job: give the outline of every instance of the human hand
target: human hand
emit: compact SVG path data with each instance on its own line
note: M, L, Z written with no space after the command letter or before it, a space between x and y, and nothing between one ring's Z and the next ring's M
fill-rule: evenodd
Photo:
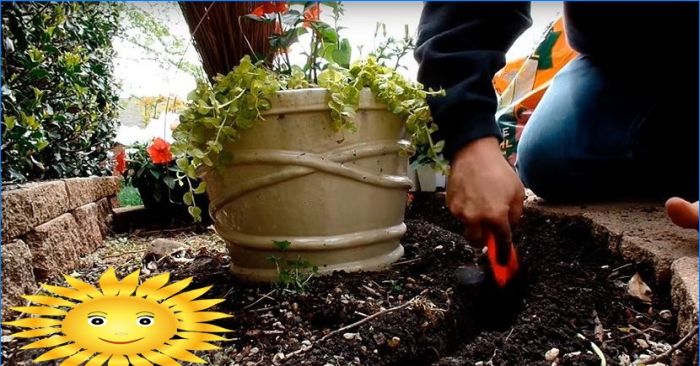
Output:
M452 214L465 223L467 238L474 244L483 245L489 232L494 233L500 253L509 253L512 239L511 225L517 223L522 213L525 194L523 186L514 170L504 158L496 138L490 137L476 140L463 147L453 158L449 176L446 195L447 205Z
M694 229L698 230L698 202L691 203L682 199L677 197L668 199L665 205L666 211L667 214L673 223L683 228Z

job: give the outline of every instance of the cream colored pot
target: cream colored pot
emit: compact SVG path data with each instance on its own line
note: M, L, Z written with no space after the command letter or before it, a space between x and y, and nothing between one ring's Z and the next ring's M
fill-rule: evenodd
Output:
M331 126L328 92L323 88L279 92L272 100L272 109L263 114L265 119L243 133L239 140L224 147L233 154L233 162L218 172L210 171L204 174L211 202L210 210L217 232L228 242L234 274L247 281L269 281L279 277L275 265L269 260L270 256L291 260L300 258L318 266L320 273L338 270L352 271L380 269L399 259L404 253L399 240L406 230L403 220L406 194L412 183L407 176L407 157L399 152L409 143L403 139L403 122L376 101L369 89L362 92L356 118L357 132L335 131ZM290 247L284 251L278 250L273 241L291 241Z

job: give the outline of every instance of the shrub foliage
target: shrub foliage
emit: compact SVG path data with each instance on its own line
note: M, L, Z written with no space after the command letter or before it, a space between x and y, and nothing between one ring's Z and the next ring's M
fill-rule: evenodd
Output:
M114 55L112 39L119 31L119 3L76 3L13 2L2 5L3 48L2 53L2 181L20 181L78 176L111 174L106 154L113 144L118 112L118 87L114 82L112 62Z

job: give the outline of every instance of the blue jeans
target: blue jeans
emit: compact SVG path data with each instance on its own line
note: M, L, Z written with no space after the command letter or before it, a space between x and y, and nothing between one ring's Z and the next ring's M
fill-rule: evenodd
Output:
M689 199L697 198L698 182L698 157L697 76L686 84L686 89L679 88L667 79L654 80L648 68L646 74L607 68L586 57L581 56L571 62L559 72L526 125L518 145L516 168L523 183L537 195L546 199L568 201L617 198L624 196L650 196L659 198L671 195L679 195ZM672 79L679 76L667 75Z

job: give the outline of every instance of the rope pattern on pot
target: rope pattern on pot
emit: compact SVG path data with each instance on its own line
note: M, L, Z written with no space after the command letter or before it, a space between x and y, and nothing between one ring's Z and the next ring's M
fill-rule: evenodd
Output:
M318 236L298 237L286 236L282 237L272 236L251 235L236 231L226 227L218 229L220 235L230 241L235 243L240 246L256 250L274 250L273 241L279 241L288 240L294 243L294 250L299 251L319 251L332 249L335 250L352 248L379 242L383 242L400 239L406 231L406 226L403 222L394 226L357 232L326 236Z
M322 172L340 176L360 182L386 188L406 189L412 186L411 180L405 176L374 173L358 167L344 164L354 160L398 153L406 149L408 141L381 140L372 142L357 144L350 146L332 150L322 154L297 151L261 149L242 150L235 153L231 163L227 167L253 164L290 165L274 173L244 182L234 187L224 196L220 200L210 202L210 213L213 218L219 210L232 202L239 197L247 193L286 181L318 172Z

